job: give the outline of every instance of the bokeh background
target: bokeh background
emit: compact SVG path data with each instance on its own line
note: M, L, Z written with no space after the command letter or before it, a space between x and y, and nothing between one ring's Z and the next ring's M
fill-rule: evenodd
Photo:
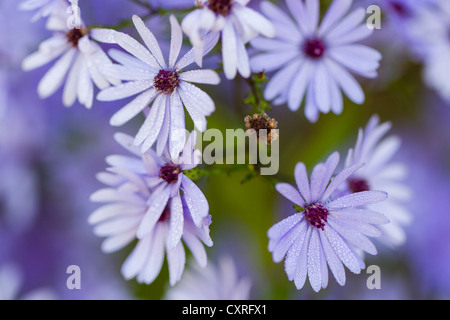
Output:
M207 250L210 261L214 262L226 253L233 257L241 275L252 280L251 299L449 299L450 293L450 103L424 81L425 62L404 29L403 22L411 17L394 5L398 3L406 5L412 1L378 0L368 1L355 0L356 5L379 4L383 10L382 28L374 33L368 42L383 54L378 79L360 80L367 97L365 104L359 107L346 100L343 113L322 115L317 123L311 124L304 117L302 108L294 114L285 106L277 106L267 113L278 121L280 132L280 177L292 180L295 163L302 161L310 168L337 149L342 157L355 142L358 128L362 127L374 113L394 124L391 133L400 136L403 144L396 158L408 165L409 173L406 183L413 191L413 198L406 204L413 215L413 222L406 228L407 242L397 249L379 245L379 255L367 257L367 265L376 264L382 269L382 290L368 290L366 286L367 274L352 275L347 271L347 284L342 288L332 279L327 289L315 294L308 284L299 292L286 276L283 263L275 264L267 248L267 230L276 222L293 213L292 209L265 179L256 177L242 184L245 172L212 175L198 182L209 202L212 218L211 235L215 245ZM105 169L105 156L124 152L113 140L112 135L118 131L135 134L140 118L119 129L108 125L110 116L127 102L95 102L91 111L76 103L72 108L62 107L61 90L49 99L39 100L36 89L39 81L51 65L26 73L21 68L21 61L38 47L39 43L51 35L45 28L45 21L29 22L33 13L18 11L18 0L0 0L0 269L15 269L17 291L16 299L26 298L28 293L43 290L48 297L59 299L161 299L168 287L167 263L156 281L148 286L124 280L120 273L121 264L132 247L107 255L100 251L101 239L95 237L86 219L98 205L89 202L89 195L102 186L95 178L96 173ZM227 81L223 78L220 86L204 88L216 101L216 111L208 120L208 128L244 128L243 118L253 110L244 103L248 89L244 80ZM87 24L110 25L137 14L145 14L145 9L127 0L80 0L83 17ZM147 23L163 44L169 40L168 15L152 17ZM79 265L82 273L82 290L67 290L67 266ZM207 60L210 66L217 67L219 58L212 56ZM428 1L413 1L409 6L426 6ZM331 1L322 1L322 10L327 8ZM259 1L252 0L252 6L257 7ZM134 29L123 30L134 35Z

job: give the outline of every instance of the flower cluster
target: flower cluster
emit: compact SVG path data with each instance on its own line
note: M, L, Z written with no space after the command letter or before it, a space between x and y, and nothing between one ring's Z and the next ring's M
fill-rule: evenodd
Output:
M133 157L116 155L106 158L111 167L105 172L98 175L98 180L109 186L94 193L91 197L91 201L109 203L94 211L88 221L95 225L94 232L97 236L106 237L101 247L104 252L111 252L121 249L136 239L139 239L135 248L123 265L122 272L126 279L137 277L137 281L150 284L158 275L162 266L166 252L169 266L170 282L173 286L181 277L185 263L185 253L182 241L189 247L200 266L206 266L206 254L202 242L212 247L212 241L209 236L209 226L211 222L207 200L198 188L183 172L196 167L198 160L198 150L193 150L196 134L193 132L179 157L172 159L168 154L159 157L152 149L143 154L133 145L131 136L116 133L115 140L132 153Z
M169 16L171 38L167 57L157 40L157 36L139 16L133 15L128 24L134 26L143 43L114 27L90 27L81 20L79 25L69 28L67 23L69 3L64 0L26 1L20 7L25 10L37 10L35 17L47 17L47 30L54 32L51 38L42 42L38 50L23 60L23 70L32 70L58 59L38 84L39 97L45 98L54 94L65 82L62 97L64 106L72 106L76 101L90 109L95 101L112 101L133 98L110 117L110 126L121 126L140 115L145 116L135 136L118 133L114 139L133 156L114 155L107 157L108 169L98 175L98 180L107 186L91 195L91 201L105 203L90 215L89 220L95 235L106 238L100 247L108 254L135 243L134 249L121 267L124 278L148 284L156 279L167 256L170 286L174 286L182 278L186 261L185 245L201 267L207 266L206 246L214 245L208 231L211 221L208 200L188 174L201 162L201 150L195 150L197 131L188 134L185 116L191 117L195 130L203 132L207 129L207 118L215 112L216 104L212 97L196 85L218 85L221 80L217 70L202 68L204 58L220 43L223 74L230 81L239 74L259 92L251 76L253 71L271 75L259 99L272 101L274 105L286 104L294 112L304 103L304 113L310 122L317 122L320 113L342 113L345 96L358 105L365 102L365 93L353 75L376 79L381 56L378 51L361 42L374 32L364 22L366 11L361 8L352 9L353 0L334 0L321 21L319 0L285 0L288 13L269 1L261 2L260 12L248 6L250 0L197 0L195 8L187 13L180 24L174 14ZM296 212L268 229L269 248L275 262L285 261L286 275L300 290L308 278L315 292L328 286L328 268L341 286L345 283L345 267L358 274L365 266L361 251L375 255L377 250L369 238L379 238L390 245L400 245L406 240L402 228L410 219L410 215L401 205L409 196L409 190L401 182L406 173L405 166L390 161L399 147L399 138L393 137L380 141L390 127L389 123L380 124L376 115L359 134L355 147L348 152L344 169L334 175L340 159L339 152L332 153L326 161L314 166L309 180L305 164L299 161L294 170L296 186L277 181L275 189L294 204ZM167 297L192 299L191 291L203 287L206 292L197 292L198 298L248 298L251 283L246 279L238 280L230 260L223 260L219 272L213 267L202 269L204 286L198 287L199 279L192 275ZM280 125L257 105L258 112L245 118L246 130L275 129ZM183 32L189 37L192 47L183 53ZM170 8L187 7L186 1L178 1ZM271 141L279 139L278 133L270 133ZM163 1L156 1L155 7L164 6ZM105 52L103 47L114 47ZM195 62L200 68L192 67Z

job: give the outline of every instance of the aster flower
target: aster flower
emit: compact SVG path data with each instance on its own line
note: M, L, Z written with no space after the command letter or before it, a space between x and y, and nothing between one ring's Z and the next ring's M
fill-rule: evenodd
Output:
M377 237L382 234L376 226L388 222L387 218L381 214L362 207L387 199L387 193L380 191L367 191L356 193L333 199L332 193L362 166L357 164L347 168L331 179L339 160L339 155L336 151L329 157L325 163L320 163L314 167L309 184L305 166L302 162L296 165L294 174L298 189L286 183L280 183L276 184L276 190L293 203L299 212L285 219L271 227L268 232L269 242L269 251L273 253L273 261L280 262L286 255L285 264L285 270L290 281L294 281L297 289L301 289L304 285L307 275L313 289L317 292L322 288L326 288L328 283L328 265L337 282L341 285L345 285L345 274L344 265L353 273L359 274L365 265L355 249L362 250L371 254L377 254L377 250L368 237Z
M115 32L108 41L116 43L134 56L117 51L111 51L110 55L121 64L109 68L106 72L128 82L118 86L109 88L100 92L97 98L103 101L109 101L121 99L140 93L137 97L112 116L110 125L118 126L125 123L145 109L149 104L153 102L152 106L144 122L135 138L135 145L142 145L142 152L148 150L156 141L157 145L157 153L161 154L167 143L171 156L175 157L183 147L185 139L185 125L183 104L194 122L195 127L202 132L206 130L206 119L215 109L214 102L206 93L189 82L217 85L220 81L219 77L213 70L193 70L182 72L180 71L194 62L192 49L178 60L182 44L182 32L179 24L174 16L169 17L172 29L171 48L168 65L165 61L160 48L153 34L138 16L133 16L134 25L147 46L146 48L125 33ZM209 36L205 49L205 54L213 48L218 38L214 36Z
M361 104L365 101L365 94L358 83L348 70L358 75L369 78L375 78L381 57L380 53L373 49L357 42L368 37L372 32L365 24L365 9L359 8L345 16L352 4L353 0L335 0L330 7L319 26L319 0L286 0L287 6L294 20L277 7L268 2L262 2L261 7L262 11L275 25L276 35L274 39L257 38L251 41L251 46L262 52L251 58L250 63L253 71L275 72L268 83L264 93L265 99L274 100L274 104L281 104L286 103L291 110L296 111L300 106L305 95L305 114L308 120L312 122L317 121L320 112L327 114L330 110L339 115L343 108L343 100L341 89L354 103Z
M197 186L183 174L183 170L194 168L198 160L199 151L192 151L195 140L195 134L191 134L185 149L178 158L170 160L166 158L158 157L152 149L143 155L133 143L133 137L118 133L115 138L124 147L138 157L120 156L109 156L106 161L113 167L98 176L99 180L109 186L94 193L91 197L92 202L110 202L93 212L88 223L95 224L94 233L98 236L108 237L102 244L103 252L112 252L120 249L138 238L137 245L122 267L122 273L127 280L137 276L138 282L151 283L159 273L164 259L164 253L167 253L171 285L175 284L180 278L183 272L185 263L185 254L183 242L187 245L200 265L204 267L207 262L205 250L201 242L212 247L208 226L211 222L207 200ZM182 189L183 195L179 194Z
M112 83L117 84L120 82L113 77L107 76L101 72L101 66L113 64L111 61L96 42L92 40L96 38L97 34L103 34L105 30L99 29L94 29L90 30L82 24L79 28L75 28L71 29L67 28L67 15L66 10L52 16L47 26L49 30L54 31L54 35L41 43L37 52L33 53L24 59L22 67L26 72L40 67L58 58L57 62L50 69L43 77L38 86L38 93L41 98L46 98L54 94L62 85L65 79L66 80L63 92L63 104L67 107L72 106L76 99L87 108L91 108L93 103L94 89L94 84L101 89L108 87Z
M196 265L182 277L183 278L177 286L169 289L166 293L165 300L248 300L250 296L251 282L248 278L244 277L239 278L236 266L233 260L230 256L221 256L217 265L209 263L206 268L202 269Z
M391 123L387 123L379 124L379 116L373 115L364 130L360 129L355 147L349 150L346 160L346 166L350 166L358 163L365 163L365 166L348 178L347 183L343 187L346 194L364 191L375 190L381 190L385 191L389 194L389 198L385 201L375 204L369 205L368 208L379 212L383 212L390 221L390 223L379 227L384 235L379 240L391 246L403 244L407 238L402 226L411 222L411 213L406 209L404 201L411 199L411 190L401 181L406 178L407 172L406 166L402 163L391 162L392 158L398 150L400 146L400 139L395 136L388 137L382 140L383 137L391 127Z
M188 14L182 22L183 31L188 35L194 48L196 63L201 66L205 35L209 32L220 32L222 39L222 56L224 72L227 79L231 79L235 78L237 72L247 79L250 75L249 60L245 45L249 40L261 34L267 37L274 37L275 31L271 23L260 14L247 6L250 0L198 0L197 5L199 8Z

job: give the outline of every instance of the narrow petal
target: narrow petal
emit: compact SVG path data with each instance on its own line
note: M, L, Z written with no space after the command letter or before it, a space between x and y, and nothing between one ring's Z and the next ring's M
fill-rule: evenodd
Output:
M358 163L346 168L340 172L337 176L332 179L322 196L321 200L326 201L339 186L343 183L354 173L364 165L362 164Z
M114 87L107 88L99 92L97 99L101 101L113 101L123 99L144 91L148 89L153 86L153 80L141 80L137 81L128 82Z
M359 274L361 269L360 264L357 258L348 245L339 235L336 231L329 226L325 224L324 230L325 234L328 239L330 244L334 251L338 256L339 258L350 271L356 274Z
M345 274L345 270L341 261L335 252L330 243L328 239L323 232L319 232L321 242L321 246L323 249L328 264L337 282L342 286L345 284L346 278Z
M150 250L152 242L152 237L150 235L145 238L139 241L134 249L131 253L127 258L122 266L121 271L122 274L127 281L135 277L142 269L147 259L149 250Z
M139 34L143 40L147 47L155 58L161 68L165 69L167 67L161 50L159 45L155 37L151 31L147 28L141 18L140 19L137 15L133 15L132 19L135 26Z
M236 76L237 68L237 53L236 36L236 32L234 28L232 23L226 23L224 28L222 32L222 56L224 71L225 75L227 79L232 79Z
M183 208L180 196L181 195L177 195L170 200L170 226L168 238L167 242L167 246L169 250L175 247L180 241L183 231L184 220L183 215Z
M116 43L120 45L120 46L131 54L151 67L155 70L159 70L161 65L156 61L154 57L146 48L133 38L126 34L119 32L114 34L114 38Z
M170 97L170 108L171 106L170 115L170 120L169 143L169 152L172 159L175 159L180 153L183 149L186 138L185 119L184 111L183 106L181 101L180 96L175 94Z
M111 126L120 126L124 124L133 118L143 110L152 101L156 94L156 90L153 88L149 89L151 90L147 90L138 96L129 103L123 107L111 117L110 122Z
M58 90L62 84L67 73L77 52L75 49L71 49L64 54L55 64L44 76L39 83L38 88L38 93L41 98L46 98L50 96Z
M346 195L335 200L325 205L330 210L358 207L359 206L365 206L374 203L386 200L387 198L387 193L380 191L365 191L356 193Z
M173 286L179 281L184 270L185 264L185 254L184 247L180 241L177 246L173 249L167 251L167 257L169 269L169 281L171 286Z
M194 222L197 227L201 227L203 218L207 216L209 211L209 207L208 202L206 198L202 192L190 179L183 175L181 187L184 193L185 199Z
M299 191L289 184L285 183L277 183L275 187L278 192L286 198L292 202L304 208L305 204L305 203L303 199L299 193Z
M138 277L138 281L147 284L151 284L156 278L159 274L163 264L164 258L164 251L165 241L164 233L166 232L164 226L156 226L153 234L152 235L151 247L147 254L148 258L144 265L143 265L140 273Z
M320 256L321 252L320 245L319 232L316 228L312 228L311 238L310 238L308 250L308 257L307 261L308 275L309 280L312 287L315 292L318 292L322 286L321 267L321 258Z
M171 33L171 40L170 49L169 64L169 68L173 68L175 65L179 55L182 45L183 36L182 31L180 25L174 15L170 15Z
M311 195L306 168L304 164L302 163L297 163L297 164L294 171L294 175L298 189L299 189L300 193L304 200L307 204L311 203Z
M184 81L189 82L204 84L216 85L220 83L220 78L216 72L212 70L204 69L202 70L193 70L181 73L180 75L180 79Z
M142 239L146 237L150 233L151 233L155 225L159 219L165 208L167 204L169 198L170 192L170 188L165 184L163 184L155 190L151 196L148 201L149 207L144 217L141 222L137 231L137 235L138 239Z

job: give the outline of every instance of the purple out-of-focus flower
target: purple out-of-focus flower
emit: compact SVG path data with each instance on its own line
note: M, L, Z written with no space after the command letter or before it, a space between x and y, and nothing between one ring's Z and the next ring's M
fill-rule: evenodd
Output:
M187 15L182 22L183 31L188 35L194 48L195 58L196 63L201 66L203 57L202 53L205 45L205 34L212 32L221 34L222 42L222 56L224 72L227 79L234 79L238 71L245 78L249 77L251 72L250 70L249 59L245 46L248 41L261 34L267 37L274 37L275 33L272 23L259 13L248 7L249 0L199 0L197 3L198 8Z
M65 83L63 94L63 104L67 107L72 106L78 97L79 102L88 108L92 107L94 95L94 85L101 89L107 88L110 84L118 84L120 81L113 77L105 75L101 71L101 66L113 64L99 45L93 40L101 29L97 29L89 30L80 19L80 25L69 28L68 23L69 15L65 8L55 13L48 19L47 28L54 32L53 36L40 44L38 51L25 58L21 66L26 72L40 67L58 58L56 62L40 81L38 87L38 93L41 98L46 98L52 95Z
M239 278L237 272L236 266L232 258L228 256L222 256L217 265L209 264L206 268L202 269L194 265L191 271L187 271L183 278L177 286L168 289L165 296L166 300L246 300L250 299L251 280L245 277Z
M387 245L394 246L402 245L406 240L406 234L402 227L411 223L411 214L406 206L406 202L411 199L411 191L404 181L408 173L408 169L404 163L390 161L400 148L400 138L392 136L383 139L384 136L391 127L391 123L387 122L382 124L379 123L379 116L373 115L364 129L360 129L355 147L349 150L345 164L347 167L358 163L365 163L364 167L359 170L348 179L347 183L344 187L346 193L352 193L371 190L382 190L388 193L389 197L386 201L370 205L369 208L375 211L384 213L391 223L380 226L384 235L378 239Z
M273 254L273 260L280 263L286 255L285 264L285 270L290 281L294 281L298 290L303 287L308 275L312 288L317 292L328 285L328 266L341 286L345 284L345 271L343 265L354 273L359 274L361 269L365 268L365 264L355 249L361 250L373 255L377 254L377 250L368 237L380 237L381 233L376 226L390 222L387 218L380 213L365 208L367 205L385 200L388 195L383 191L365 191L347 195L333 199L332 194L352 175L361 168L361 164L356 164L343 170L331 180L339 161L339 155L336 151L326 161L315 166L309 183L304 163L297 163L294 174L298 189L286 183L277 183L276 190L296 205L298 213L292 215L271 227L268 232L269 242L269 249Z
M253 71L275 72L268 83L264 93L266 99L273 100L276 105L286 103L291 110L297 110L301 105L305 96L305 114L307 119L312 122L317 122L320 112L327 113L331 111L337 114L341 114L343 107L343 100L341 89L354 103L363 104L365 97L362 88L348 70L358 75L368 78L377 78L377 70L381 56L380 52L358 42L368 37L372 32L364 22L366 12L363 8L359 8L346 15L352 4L353 0L335 0L329 8L321 23L319 25L319 1L287 0L286 4L294 20L276 6L268 2L263 2L261 6L262 12L274 23L276 30L276 35L274 39L257 38L251 41L251 46L260 52L250 59L250 63Z
M112 166L108 171L98 175L99 180L109 186L94 193L91 197L92 201L109 203L94 211L89 219L90 224L95 224L94 233L98 236L107 237L102 246L102 251L111 252L121 249L135 239L139 240L136 247L123 265L122 272L126 280L137 276L138 282L151 283L159 274L166 251L169 265L170 282L172 286L180 279L184 269L185 257L183 242L189 247L201 267L206 266L206 254L202 242L211 247L212 242L209 236L209 228L210 220L208 203L202 192L182 171L196 167L199 159L199 151L194 149L196 134L192 133L184 149L180 156L174 159L167 157L159 157L152 149L142 155L137 147L133 145L133 139L128 135L116 134L116 140L137 157L119 156L109 156L106 161ZM183 195L179 194L182 189Z
M6 263L0 266L0 300L53 300L57 299L57 295L52 289L48 288L38 288L24 294L21 294L21 289L23 282L23 276L21 272L19 267L15 264L11 263Z
M126 98L139 93L137 97L111 117L110 124L117 126L124 124L144 110L152 102L151 108L145 120L135 138L135 145L142 145L143 152L149 149L156 142L158 155L168 145L171 156L175 157L182 149L186 138L185 131L184 105L194 122L195 127L202 132L206 130L206 119L215 109L214 101L206 93L189 82L215 85L220 82L219 76L212 70L193 70L180 73L180 71L194 62L194 58L192 50L179 59L178 58L182 45L182 33L180 25L174 16L169 17L172 29L171 48L168 64L164 58L162 52L153 34L138 16L133 16L134 25L147 46L147 49L134 39L126 34L112 31L110 35L105 36L104 41L118 44L133 56L116 50L110 51L110 55L121 64L104 69L105 72L127 82L121 85L109 88L100 92L97 98L102 101L110 101ZM217 37L211 36L205 49L205 54L211 50L217 41Z
M438 0L434 6L429 6L417 12L416 16L412 20L410 26L412 35L415 39L415 48L422 57L424 65L424 81L428 86L434 90L446 101L450 103L450 84L447 76L450 71L450 63L448 58L450 55L450 2L445 0Z

